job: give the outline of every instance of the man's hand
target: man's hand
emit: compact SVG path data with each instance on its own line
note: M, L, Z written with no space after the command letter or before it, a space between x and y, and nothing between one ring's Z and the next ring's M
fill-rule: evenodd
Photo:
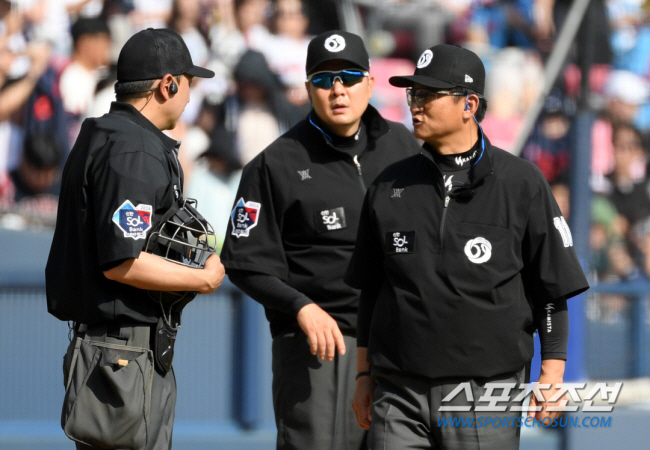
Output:
M206 261L203 269L206 280L206 285L198 291L201 294L208 294L213 292L222 284L225 274L225 269L218 255L212 254Z
M365 430L369 430L372 418L372 404L373 396L376 384L370 376L361 376L357 379L352 404L359 426Z
M339 354L344 355L346 350L343 336L335 320L314 302L301 307L297 315L298 324L306 335L309 341L311 354L318 355L319 359L324 360L326 356L329 361L333 361L338 346Z
M552 406L559 406L566 397L566 394L559 398L558 400L551 403L547 401L556 394L559 389L554 386L558 383L562 383L565 365L565 361L557 359L548 359L542 361L541 373L537 383L551 385L550 389L539 389L544 398L543 401L537 399L534 393L531 393L528 415L529 418L534 418L540 421L544 420L548 417L551 421L555 418L561 416L563 411L546 411L547 407ZM532 408L542 406L541 411L536 411Z

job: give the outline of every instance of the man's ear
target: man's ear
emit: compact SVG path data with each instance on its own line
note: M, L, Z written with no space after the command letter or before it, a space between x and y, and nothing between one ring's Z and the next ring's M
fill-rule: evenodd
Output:
M160 85L160 96L161 94L166 101L173 96L178 90L178 86L175 81L173 76L171 74L167 74L162 77ZM176 92L173 92L172 84L176 84Z
M310 104L312 103L312 96L310 88L310 83L309 81L305 81L305 86L307 93Z
M374 77L369 75L368 77L368 81L369 97L370 98L372 97L374 89L374 81L375 81Z

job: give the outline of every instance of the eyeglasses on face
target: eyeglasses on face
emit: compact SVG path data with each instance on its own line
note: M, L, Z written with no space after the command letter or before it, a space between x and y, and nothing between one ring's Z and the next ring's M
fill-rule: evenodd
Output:
M338 79L344 87L350 87L362 81L364 77L369 76L369 72L360 70L348 69L338 71L323 71L314 73L308 76L307 81L312 83L313 86L325 89L330 89Z
M444 95L459 96L465 95L461 92L457 92L446 90L439 90L435 91L427 89L417 88L406 88L407 102L410 107L415 100L415 104L419 107L421 107L431 98L434 100Z

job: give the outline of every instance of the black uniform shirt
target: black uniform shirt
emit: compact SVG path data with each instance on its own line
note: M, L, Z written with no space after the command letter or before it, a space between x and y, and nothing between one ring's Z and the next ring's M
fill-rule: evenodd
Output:
M336 150L325 131L310 117L302 121L270 145L244 168L221 256L222 261L227 270L234 269L276 276L320 306L336 319L343 333L356 334L356 317L359 292L342 282L355 244L359 214L366 188L386 166L420 151L417 142L403 125L384 120L370 105L362 117L368 141L365 151L358 155ZM266 308L273 335L298 329L295 313Z
M178 142L168 137L130 105L125 103L113 103L110 112L102 117L86 119L64 169L55 233L46 269L46 286L49 311L60 319L88 323L108 322L123 319L147 323L154 323L160 314L159 305L151 300L145 291L107 279L102 271L115 266L129 258L137 258L143 249L150 231L156 228L162 216L181 195L182 172L176 156Z
M485 139L479 155L470 172L467 185L447 195L440 171L427 151L395 164L382 173L369 189L361 215L357 245L346 279L351 285L364 290L359 310L358 345L367 347L373 366L431 378L452 377L486 377L520 370L533 357L533 306L562 297L571 297L587 289L588 285L572 245L571 235L548 186L540 171L530 163L493 146ZM367 297L365 292L374 290L378 295Z

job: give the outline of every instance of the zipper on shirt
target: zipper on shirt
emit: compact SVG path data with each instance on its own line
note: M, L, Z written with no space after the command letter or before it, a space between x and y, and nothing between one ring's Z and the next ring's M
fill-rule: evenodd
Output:
M178 181L180 185L178 188L181 195L182 197L183 192L183 188L182 184L181 175L180 162L179 164L178 154L180 145L176 145L172 151L172 153L174 156L174 160L176 164Z
M444 201L444 205L441 219L440 230L440 242L442 248L444 231L445 221L450 200L450 197L451 196L447 195Z
M367 189L363 179L362 174L361 166L358 160L358 155L354 155L353 160L353 161L356 166L359 177L359 182L360 180L361 187L365 196Z

